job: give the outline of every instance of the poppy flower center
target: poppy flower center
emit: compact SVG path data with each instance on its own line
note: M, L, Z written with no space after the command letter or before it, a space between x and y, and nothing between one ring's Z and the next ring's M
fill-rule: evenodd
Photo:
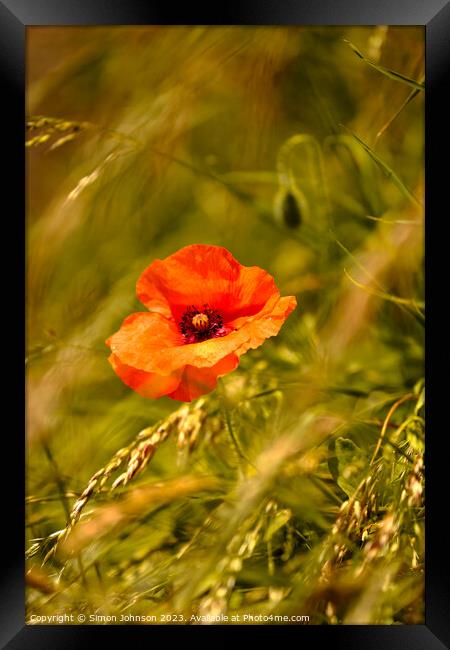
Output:
M223 319L218 311L204 304L201 310L194 305L187 307L179 323L179 328L182 334L185 343L194 343L206 340L211 338L215 338L225 336L229 331L223 325Z
M196 330L200 331L204 331L208 328L209 324L209 319L207 315L203 313L200 313L195 315L192 319L192 324Z

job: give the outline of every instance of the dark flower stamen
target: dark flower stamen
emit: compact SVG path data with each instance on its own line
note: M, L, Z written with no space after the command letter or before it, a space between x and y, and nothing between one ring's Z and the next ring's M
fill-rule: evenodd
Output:
M185 343L194 343L213 338L221 337L226 335L228 331L223 325L223 319L217 310L211 308L206 303L200 310L194 305L189 306L185 311L179 324L179 327Z

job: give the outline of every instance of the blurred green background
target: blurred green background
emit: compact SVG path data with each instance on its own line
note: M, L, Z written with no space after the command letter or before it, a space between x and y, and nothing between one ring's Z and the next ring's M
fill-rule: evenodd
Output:
M27 28L27 547L64 527L68 511L93 474L145 427L164 419L180 405L167 398L146 401L121 383L110 367L105 340L130 312L143 310L135 295L135 282L148 263L193 242L223 245L243 264L260 266L273 274L282 295L297 295L298 306L277 336L243 357L240 366L205 402L207 416L193 452L182 460L173 435L157 452L146 470L119 493L97 495L96 508L121 501L139 485L193 474L215 476L221 485L216 491L182 496L84 545L81 559L52 557L41 567L46 548L29 556L28 615L68 611L107 614L124 612L255 612L310 615L312 623L423 623L423 519L421 458L423 450L423 270L424 34L420 27L145 27ZM229 435L231 426L249 462L239 457ZM350 520L339 524L339 508L347 502ZM370 465L383 424L385 429L377 459ZM232 564L217 568L217 552ZM358 483L371 476L374 492ZM82 517L96 519L92 504Z

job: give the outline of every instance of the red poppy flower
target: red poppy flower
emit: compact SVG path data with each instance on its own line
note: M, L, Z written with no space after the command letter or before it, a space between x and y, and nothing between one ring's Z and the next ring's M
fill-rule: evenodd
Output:
M222 247L197 244L185 247L163 260L154 260L137 281L137 296L149 311L132 314L125 319L119 330L106 341L112 350L109 360L118 376L130 387L144 397L154 398L166 395L174 399L188 402L216 387L217 378L234 370L239 362L239 357L251 348L258 348L266 338L276 335L287 317L296 306L296 300L294 296L281 297L272 276L259 267L245 267L238 263L227 249Z

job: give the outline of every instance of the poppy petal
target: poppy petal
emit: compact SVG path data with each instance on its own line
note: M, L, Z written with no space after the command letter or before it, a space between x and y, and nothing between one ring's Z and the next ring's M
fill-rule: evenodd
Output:
M110 346L112 352L124 364L148 372L158 372L162 374L170 374L172 369L165 368L160 358L168 348L181 345L181 336L174 322L165 318L158 313L140 312L132 315L125 319L118 331L105 342ZM153 362L157 356L160 362Z
M200 367L212 367L222 359L235 351L238 347L244 343L248 334L242 331L235 331L223 337L211 339L189 345L181 343L181 336L173 320L169 320L156 313L145 312L135 314L124 322L119 330L109 338L107 342L113 352L123 364L134 367L147 372L155 372L167 375L187 365L194 365Z
M172 375L163 375L155 373L149 373L126 365L121 362L117 356L112 353L108 359L116 373L122 380L127 385L143 397L148 398L157 398L166 395L177 388L180 382L181 376L181 372L170 374Z
M173 399L189 402L204 394L209 392L216 387L218 377L225 375L234 370L237 366L239 362L239 357L231 353L212 367L208 368L200 368L190 365L186 365L181 375L181 380L176 390L167 395Z
M197 244L185 247L163 260L154 260L139 278L136 289L138 297L148 309L168 317L173 316L177 322L188 305L195 304L199 306L206 304L215 309L219 309L225 321L246 315L254 314L261 310L269 298L278 292L272 276L259 267L246 267L240 264L227 249L222 247Z
M274 296L260 313L243 321L239 328L225 336L187 345L180 343L180 335L174 322L156 313L137 313L127 319L119 330L108 341L112 351L122 363L149 372L155 372L167 375L185 366L190 365L200 368L210 368L230 354L240 355L249 349L258 347L266 338L276 335L287 317L296 306L296 299L292 297L282 297Z
M294 296L280 297L272 307L264 310L254 318L243 324L240 331L246 334L245 340L236 350L236 354L241 355L250 349L258 348L267 338L277 335L281 327L289 315L297 306L297 302Z

